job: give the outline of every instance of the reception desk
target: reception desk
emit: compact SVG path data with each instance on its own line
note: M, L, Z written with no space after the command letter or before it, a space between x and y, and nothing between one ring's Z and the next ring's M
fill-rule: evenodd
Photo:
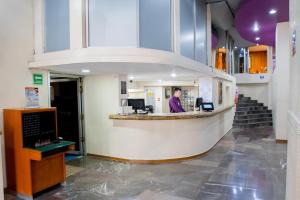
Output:
M219 108L212 112L202 112L170 113L153 114L143 115L110 115L109 117L113 122L113 126L111 132L111 136L108 141L112 155L104 156L112 159L140 163L157 163L168 162L187 159L207 153L210 149L214 147L218 142L232 127L235 108L232 104L231 106Z

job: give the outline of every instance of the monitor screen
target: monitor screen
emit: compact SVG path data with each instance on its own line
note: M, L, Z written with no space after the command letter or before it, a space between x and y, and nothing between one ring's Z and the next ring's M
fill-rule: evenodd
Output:
M202 109L206 111L210 111L214 110L214 106L213 103L202 103Z
M202 106L206 109L212 109L212 105L210 104L206 104Z
M143 99L128 99L128 106L133 106L131 107L135 110L145 110L145 100Z

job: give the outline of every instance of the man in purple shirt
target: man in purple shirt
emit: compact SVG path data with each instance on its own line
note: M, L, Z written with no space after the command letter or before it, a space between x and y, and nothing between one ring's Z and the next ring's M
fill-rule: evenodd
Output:
M171 99L169 101L170 112L173 113L185 112L184 108L183 110L179 97L180 99L181 93L181 89L179 88L175 88L173 97L171 97Z

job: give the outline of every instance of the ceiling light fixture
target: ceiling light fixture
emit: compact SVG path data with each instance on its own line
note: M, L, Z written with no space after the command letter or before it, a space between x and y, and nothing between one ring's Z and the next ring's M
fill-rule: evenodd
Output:
M260 28L257 22L255 22L253 27L253 31L256 32L257 32L261 29Z
M82 69L81 72L84 73L90 73L90 69Z
M269 12L270 15L273 15L277 13L277 10L275 9L271 9Z
M133 80L134 79L134 75L133 77L132 75L128 77L129 80Z
M176 73L172 73L171 76L171 77L175 78L177 76Z
M262 38L259 37L256 37L255 40L258 41Z

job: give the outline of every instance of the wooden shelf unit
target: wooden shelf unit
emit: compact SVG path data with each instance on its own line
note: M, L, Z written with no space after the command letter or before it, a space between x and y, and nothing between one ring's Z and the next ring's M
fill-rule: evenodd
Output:
M32 198L34 194L65 181L66 177L64 153L75 148L74 142L63 141L59 142L54 142L57 138L57 125L56 108L38 108L34 109L4 109L4 129L5 145L6 163L7 185L7 189L15 192L21 196ZM45 136L50 144L37 147L37 141L45 140Z

